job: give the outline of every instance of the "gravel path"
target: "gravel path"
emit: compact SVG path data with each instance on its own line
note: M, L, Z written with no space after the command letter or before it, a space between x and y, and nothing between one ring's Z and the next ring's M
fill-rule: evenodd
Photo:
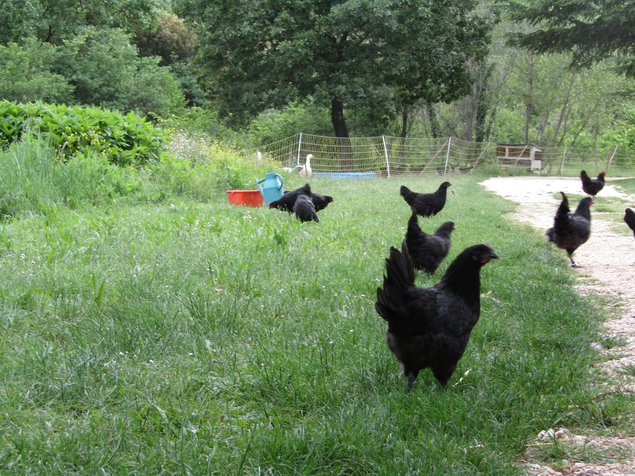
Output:
M577 287L580 293L597 293L609 297L608 302L615 303L615 315L605 323L607 335L617 337L622 345L608 351L598 346L598 351L605 354L606 359L602 359L601 369L606 378L596 384L602 386L610 385L613 391L635 392L635 380L632 376L635 368L635 241L632 235L622 235L612 232L610 223L602 219L602 214L595 212L592 206L592 230L590 239L576 251L574 258L579 266ZM568 459L555 470L540 463L533 463L531 447L528 453L528 473L534 475L635 475L635 438L605 437L590 434L575 435L565 428L547 429L537 436L535 445L550 444L555 437L567 450ZM580 179L553 177L494 177L481 183L486 189L523 206L511 217L517 221L529 224L542 231L552 226L555 212L560 202L558 192L582 195ZM623 198L631 208L635 207L635 197L624 193L608 182L595 200L597 204L604 198ZM590 452L595 454L594 462L585 461L584 455ZM578 200L570 199L570 206L574 210Z

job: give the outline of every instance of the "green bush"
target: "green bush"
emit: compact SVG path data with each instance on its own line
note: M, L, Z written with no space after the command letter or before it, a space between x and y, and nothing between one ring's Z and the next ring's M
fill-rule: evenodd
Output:
M245 135L238 132L224 125L219 116L209 103L201 107L193 107L184 109L182 113L177 116L173 116L163 121L162 125L182 133L188 136L206 136L220 142L226 143L238 148L245 148L253 146L246 141Z
M65 42L65 75L75 87L76 98L83 104L99 105L124 111L133 111L139 114L153 113L164 118L181 110L185 105L185 100L181 91L169 68L158 66L159 57L139 57L138 50L131 42L129 35L118 29L85 28L81 34Z
M248 128L248 134L253 144L268 144L296 134L302 132L329 136L333 134L333 127L331 123L329 110L317 105L294 104L281 110L268 110L258 115L250 124Z
M124 115L118 112L92 107L73 106L45 104L40 102L24 104L19 104L0 100L0 147L20 140L25 134L44 135L56 150L59 160L67 160L81 152L90 150L96 154L105 156L111 163L122 166L132 165L137 166L157 160L164 149L168 139L165 132L155 127L144 119L132 113Z
M240 154L228 146L209 141L204 135L176 134L170 145L172 155L166 155L156 167L154 173L160 175L160 181L168 187L173 187L179 182L187 182L187 186L179 186L173 190L185 189L189 190L188 194L200 198L207 194L216 193L231 189L256 189L254 177L262 178L266 172L281 172L279 163L267 160L256 161L245 158Z
M60 48L48 43L42 43L30 37L22 46L14 43L4 46L0 45L0 99L15 101L41 100L51 102L69 102L73 96L73 88L66 78L55 71L55 65L60 59L61 53Z

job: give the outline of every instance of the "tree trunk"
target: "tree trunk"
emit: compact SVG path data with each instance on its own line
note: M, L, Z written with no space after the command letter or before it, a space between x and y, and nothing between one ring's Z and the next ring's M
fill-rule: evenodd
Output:
M432 102L426 102L426 107L429 119L431 130L431 134L434 139L440 137L440 127L437 118L436 111Z
M355 165L353 155L352 147L350 142L348 130L345 121L343 111L343 103L335 96L332 101L331 114L332 123L336 137L343 139L338 142L338 153L340 161L340 166L342 171L355 171Z
M555 129L552 140L552 145L556 145L558 142L558 135L563 124L566 126L567 121L571 106L572 93L574 84L577 78L577 71L574 70L572 74L571 78L569 82L563 103ZM566 131L564 131L560 142L563 142Z
M475 141L480 143L485 141L486 125L486 118L491 104L490 101L489 87L490 79L493 69L493 65L484 63L480 64L480 79L477 91L477 99L475 115Z
M407 137L408 123L408 108L405 106L403 106L402 111L402 124L401 135L402 139Z
M531 117L533 113L533 61L530 60L529 67L527 82L528 87L526 100L525 105L524 137L525 144L529 144L529 133Z
M343 112L343 104L340 99L335 97L332 101L331 108L331 115L332 123L336 137L349 137L349 135L346 124Z

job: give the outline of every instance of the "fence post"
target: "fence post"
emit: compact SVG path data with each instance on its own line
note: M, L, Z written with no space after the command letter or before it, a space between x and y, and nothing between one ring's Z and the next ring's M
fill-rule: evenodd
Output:
M612 154L611 155L607 160L606 170L608 170L615 155L618 149L618 148L616 145L615 147Z
M560 168L559 173L560 177L563 173L563 169L565 161L568 145L565 145L565 146L562 159Z
M302 132L300 132L299 135L298 149L297 158L297 164L299 167L300 163L300 159L302 140Z
M382 135L382 141L383 143L385 156L387 173L387 178L390 178L390 171L389 160L386 143L385 137L386 136Z
M452 136L450 136L448 141L448 145L446 154L446 158L444 168L444 176L447 175L447 171L448 167L449 157L451 145Z

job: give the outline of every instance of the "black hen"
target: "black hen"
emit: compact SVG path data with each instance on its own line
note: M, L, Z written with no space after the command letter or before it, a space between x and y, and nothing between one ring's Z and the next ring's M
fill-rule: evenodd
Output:
M454 228L454 223L450 221L446 222L439 227L433 235L426 234L419 226L417 214L413 213L409 220L405 240L408 250L416 269L422 269L431 274L434 273L442 261L447 255L451 246L450 236Z
M441 385L445 386L455 369L467 346L471 331L480 316L480 268L498 255L487 245L475 245L464 250L452 263L439 283L429 288L415 288L413 265L404 241L401 252L391 246L390 257L386 259L386 273L382 288L377 288L376 312L388 322L387 342L390 349L402 364L404 373L408 380L409 391L422 368L430 368Z
M315 211L317 212L327 207L329 203L333 202L333 197L324 195L318 193L312 192L311 197L312 201L315 207Z
M413 212L426 217L435 215L443 209L446 201L447 189L451 184L448 182L443 182L434 193L425 194L414 192L403 185L400 188L400 193L404 199L410 206Z
M304 222L311 221L320 222L317 216L315 207L310 197L306 195L299 195L295 201L294 205L293 210L297 218Z
M632 209L626 207L625 211L624 220L625 222L633 232L635 237L635 211L634 213Z
M293 211L296 200L300 195L304 195L311 196L311 190L310 186L307 182L305 185L295 190L284 193L280 199L270 202L269 208L274 208L291 213Z
M585 170L581 170L580 176L582 183L582 187L583 191L589 195L595 196L599 192L601 191L605 184L605 172L603 171L598 175L597 179L591 179L588 175Z
M566 250L572 267L578 267L572 257L575 250L589 239L591 231L591 220L590 207L592 204L592 199L588 197L583 198L579 203L575 212L571 214L568 203L568 199L564 192L560 192L562 196L562 200L554 219L554 226L546 231L546 235L549 241L554 243L557 247Z

